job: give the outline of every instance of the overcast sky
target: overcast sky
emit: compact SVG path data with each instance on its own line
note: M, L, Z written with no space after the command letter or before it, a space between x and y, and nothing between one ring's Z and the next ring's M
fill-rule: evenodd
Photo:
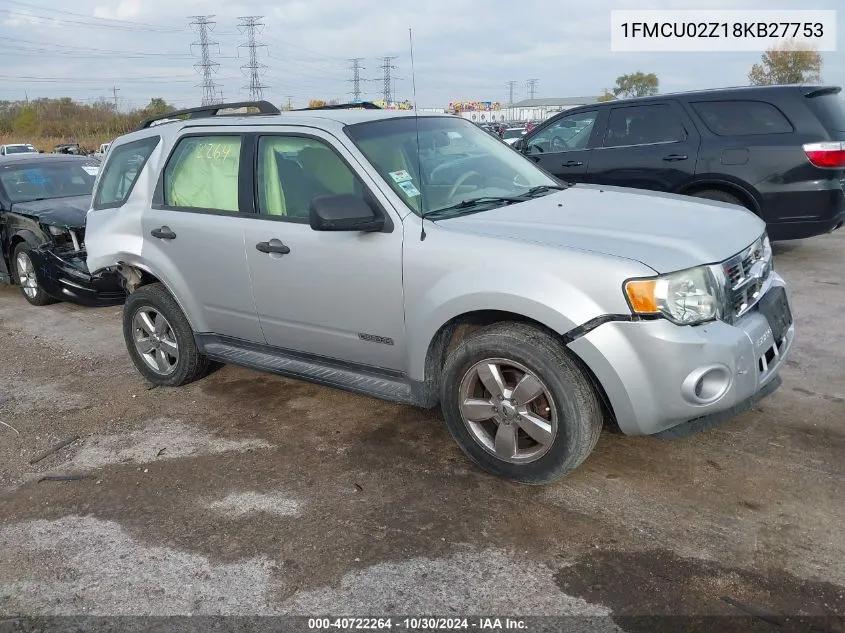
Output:
M611 53L609 31L610 9L639 8L837 9L840 0L818 0L808 3L782 0L686 1L593 0L586 2L539 0L422 0L412 3L401 0L276 0L271 2L202 0L0 0L0 99L70 96L76 100L112 99L115 86L121 109L143 105L154 95L184 107L200 103L199 75L193 67L200 50L189 45L198 37L188 26L189 16L214 14L212 58L220 64L215 79L227 101L246 98L248 81L241 70L246 51L237 47L246 40L237 26L239 16L262 15L265 26L260 35L260 60L265 66L265 99L302 106L309 98L350 99L350 57L364 57L362 78L379 80L362 83L365 98L381 98L381 56L395 56L396 92L400 98L412 98L408 27L413 28L418 103L424 107L441 107L451 100L508 100L506 81L516 80L515 100L526 98L526 79L538 78L536 97L597 96L621 74L634 71L657 72L662 92L747 83L747 71L761 53ZM823 80L840 85L845 81L845 62L841 51L823 54ZM838 32L843 33L845 10L839 12Z

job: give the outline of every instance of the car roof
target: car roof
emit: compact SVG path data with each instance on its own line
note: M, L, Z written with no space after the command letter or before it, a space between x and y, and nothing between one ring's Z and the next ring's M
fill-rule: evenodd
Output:
M15 154L4 156L0 156L0 166L16 163L31 163L35 164L45 162L79 161L80 162L94 162L90 157L64 154L33 154Z
M144 138L154 135L171 136L188 127L259 126L283 125L313 127L335 130L354 124L399 118L426 117L439 117L460 118L450 114L416 112L405 110L337 109L315 110L284 111L276 114L217 115L167 121L133 132L122 137L123 140Z
M840 88L834 85L781 84L783 85L752 86L740 86L704 89L691 91L680 91L640 97L633 97L610 100L569 109L562 111L568 113L576 110L580 110L618 105L637 104L663 100L667 98L700 99L713 99L718 98L735 99L759 97L773 93L799 90L806 94L817 92L838 92Z

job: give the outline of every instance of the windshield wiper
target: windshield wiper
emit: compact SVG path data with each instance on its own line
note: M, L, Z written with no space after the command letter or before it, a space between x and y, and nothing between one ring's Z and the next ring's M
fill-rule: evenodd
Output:
M533 187L521 195L522 197L529 198L534 197L538 194L553 191L557 191L564 190L572 186L570 183L565 185L542 185Z
M472 198L464 200L456 204L424 212L421 216L423 219L434 217L443 213L454 211L472 210L480 206L501 202L506 204L510 204L520 202L524 202L526 198L522 196L501 197L499 196L486 196L484 197Z

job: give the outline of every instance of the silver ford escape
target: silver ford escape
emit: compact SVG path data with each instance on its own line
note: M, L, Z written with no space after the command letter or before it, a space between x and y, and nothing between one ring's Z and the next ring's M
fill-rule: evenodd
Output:
M257 102L258 114L220 115L221 105L172 113L114 141L99 177L87 223L88 266L93 272L119 271L128 292L123 324L127 349L139 372L155 385L179 386L204 376L212 361L238 364L419 407L440 406L450 431L467 456L494 475L525 482L546 482L573 470L591 453L606 419L628 434L657 434L720 419L746 409L781 384L778 373L793 341L794 329L785 283L774 270L764 223L751 212L732 205L626 189L561 183L473 124L453 116L337 108L279 113L270 103Z

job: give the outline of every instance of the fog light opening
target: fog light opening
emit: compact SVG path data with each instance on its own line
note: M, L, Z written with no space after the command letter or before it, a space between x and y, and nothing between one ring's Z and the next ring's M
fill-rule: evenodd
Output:
M727 367L720 365L713 365L706 367L699 368L689 374L683 383L681 391L684 398L692 404L701 405L711 404L722 398L729 389L731 384L731 375Z

